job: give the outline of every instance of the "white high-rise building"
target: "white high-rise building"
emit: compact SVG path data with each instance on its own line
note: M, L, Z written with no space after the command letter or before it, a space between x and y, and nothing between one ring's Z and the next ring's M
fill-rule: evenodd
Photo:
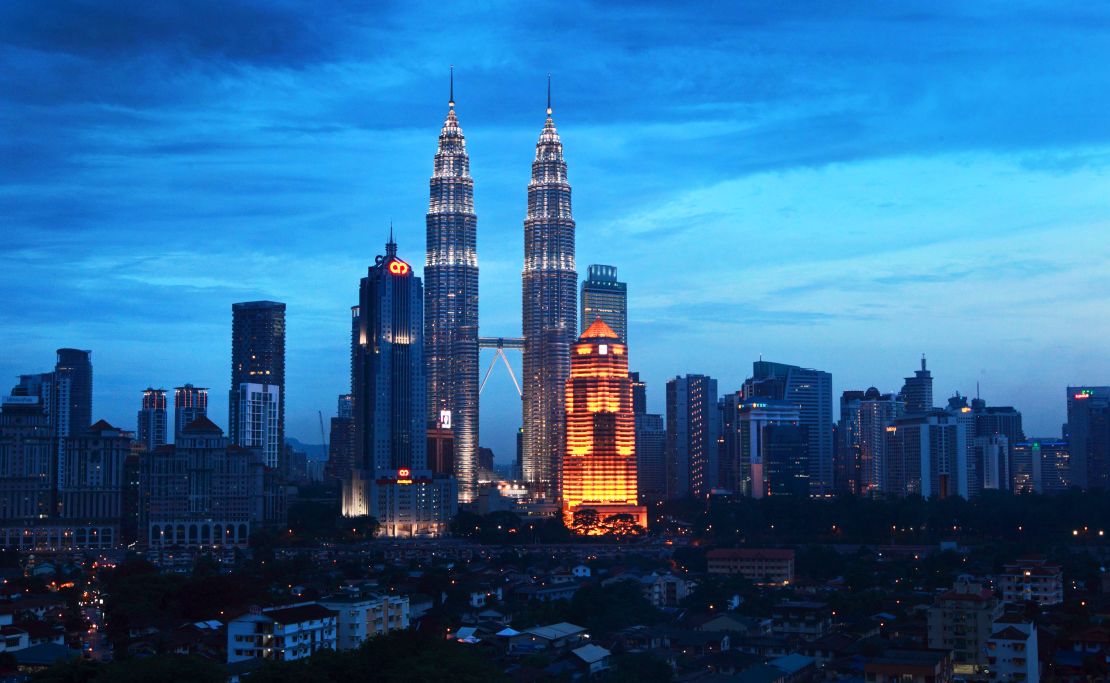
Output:
M277 469L282 445L279 438L280 390L278 386L270 384L243 383L239 385L238 399L239 431L237 444L244 448L256 449L261 452L264 465Z

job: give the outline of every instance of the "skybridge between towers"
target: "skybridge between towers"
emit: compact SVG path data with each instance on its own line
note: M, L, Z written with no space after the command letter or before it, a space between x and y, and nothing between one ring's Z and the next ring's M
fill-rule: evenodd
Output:
M524 338L496 337L478 337L479 348L495 349L495 354L484 376L479 389L479 395L482 392L499 358L501 359L508 372L519 395L522 396L522 390L509 361L505 353L505 349L510 349L522 351L524 347Z

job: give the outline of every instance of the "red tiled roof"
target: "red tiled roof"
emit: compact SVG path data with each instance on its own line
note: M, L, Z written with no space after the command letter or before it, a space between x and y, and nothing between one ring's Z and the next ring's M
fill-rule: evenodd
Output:
M707 559L758 559L791 560L795 559L795 551L790 549L743 548L741 549L718 549L712 550L707 553Z
M991 635L991 640L1024 641L1028 639L1028 635L1025 633L1012 626L1008 626L1000 631Z
M940 596L940 600L983 602L990 600L994 595L989 589L983 589L976 593L961 593L953 590L944 593Z
M114 430L118 429L109 424L106 420L102 419L90 426L89 431L97 432L99 431Z
M222 433L222 429L210 420L207 416L201 415L184 427L183 432L211 433L216 432Z

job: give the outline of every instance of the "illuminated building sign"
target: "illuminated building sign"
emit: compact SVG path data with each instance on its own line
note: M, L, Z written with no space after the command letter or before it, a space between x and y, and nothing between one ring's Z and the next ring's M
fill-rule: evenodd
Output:
M406 468L402 468L398 470L398 477L403 479L407 479L411 477L411 473L410 469Z
M394 259L388 264L389 272L393 275L400 276L407 275L410 270L410 265L398 259Z
M439 427L443 429L452 429L452 412L446 409L439 412Z
M1082 390L1074 395L1074 400L1085 400L1090 398L1093 392L1090 390Z

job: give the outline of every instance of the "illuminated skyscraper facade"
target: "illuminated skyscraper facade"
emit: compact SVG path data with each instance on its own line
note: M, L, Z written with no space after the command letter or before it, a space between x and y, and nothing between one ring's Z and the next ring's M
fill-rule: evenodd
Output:
M234 445L248 447L239 440L251 431L249 426L243 423L246 418L240 411L243 404L241 397L244 383L277 387L277 447L280 458L284 443L285 379L285 319L286 307L284 303L268 301L233 303L232 340L232 366L229 396L229 414L228 437Z
M600 318L617 334L621 341L627 344L627 283L618 281L617 267L609 265L592 264L588 268L588 275L581 287L581 324L588 325L596 318Z
M800 424L806 427L809 441L808 463L810 468L809 481L811 494L818 495L830 494L833 490L833 407L831 374L823 371L785 364L760 360L753 363L753 375L743 385L743 395L746 400L763 397L794 402L800 407Z
M426 222L427 253L424 274L424 348L427 370L428 423L433 428L450 429L453 435L454 470L458 481L460 502L474 501L477 493L477 461L479 426L478 268L476 252L476 219L473 202L473 181L469 173L469 161L464 138L455 113L452 76L452 92L447 116L441 131L430 184L430 199Z
M641 526L646 526L646 511L638 505L635 439L635 420L632 403L632 387L628 372L627 347L613 330L598 318L579 338L571 353L570 374L565 387L566 423L566 453L563 461L562 498L564 508L570 517L578 509L595 509L602 520L617 514L631 514Z
M677 498L689 495L704 497L718 484L721 423L721 412L718 405L717 380L704 375L689 374L668 380L666 387L666 423L667 498Z
M435 476L427 467L426 381L423 334L423 293L420 279L414 275L410 265L397 256L397 247L391 237L384 256L379 256L360 284L359 306L354 310L351 407L354 438L354 465L343 485L342 513L346 516L374 516L381 524L381 533L388 536L436 536L446 532L447 524L457 509L457 489L454 477Z
M551 116L549 83L547 118L537 144L528 191L528 207L524 227L525 260L522 278L523 364L523 477L537 491L556 496L560 490L560 466L564 449L565 425L564 389L570 370L570 350L577 328L575 244L575 226L571 209L571 193L561 142Z

